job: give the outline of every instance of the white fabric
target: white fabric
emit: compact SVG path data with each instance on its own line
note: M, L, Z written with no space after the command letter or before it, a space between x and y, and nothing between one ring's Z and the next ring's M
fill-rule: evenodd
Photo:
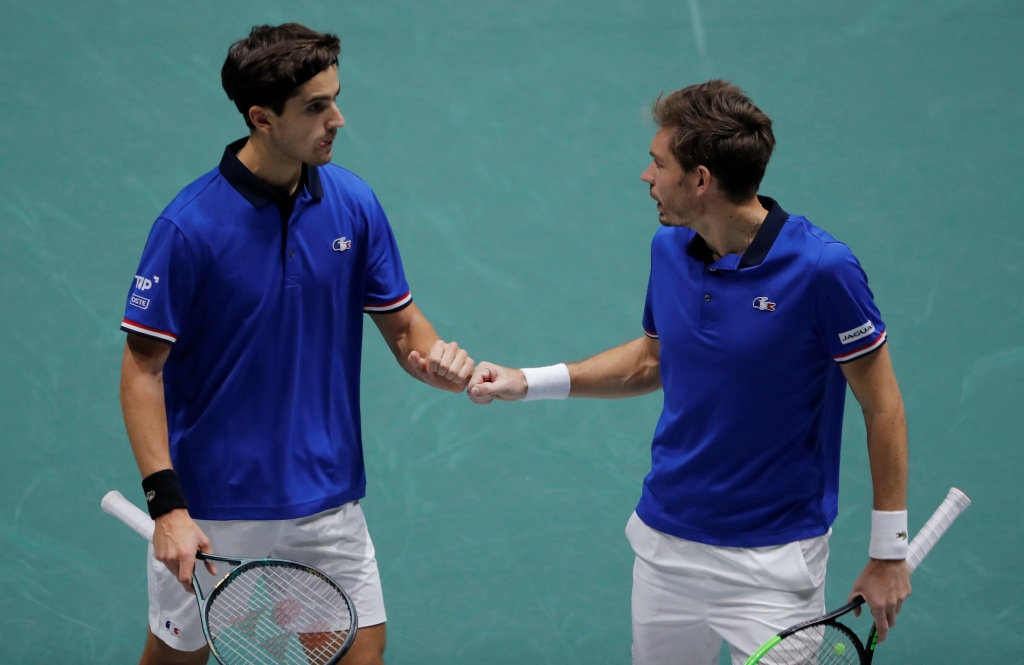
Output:
M565 363L537 368L521 368L527 381L528 391L523 401L550 399L564 399L568 397L570 390L570 377L568 368Z
M869 556L874 559L891 560L907 559L909 544L907 525L907 511L881 511L873 510L871 535L869 543Z
M824 614L824 586L830 534L778 546L754 548L717 547L676 538L647 527L634 512L625 530L635 553L632 600L633 665L717 665L723 639L728 643L733 664L740 665L765 641L792 625Z
M211 540L213 553L244 558L269 558L290 559L319 569L336 581L355 602L360 628L386 622L382 590L373 544L359 502L355 501L338 508L303 518L278 521L219 521L197 520L197 524ZM164 564L155 560L151 545L148 554L149 622L152 633L173 648L182 651L195 651L206 644L196 601L171 574ZM218 580L230 571L231 566L217 562L218 578L210 577L201 561L197 566L197 577L204 595L208 596Z

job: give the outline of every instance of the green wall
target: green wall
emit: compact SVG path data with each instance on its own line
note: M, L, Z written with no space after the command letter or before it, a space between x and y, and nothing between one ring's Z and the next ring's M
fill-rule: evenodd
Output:
M976 502L914 576L915 589L877 663L1004 663L1019 660L1024 643L1021 489L1024 369L1022 140L1024 136L1024 3L1008 0L777 1L403 2L266 2L1 1L0 9L0 663L135 663L145 631L144 545L99 509L99 499L111 487L142 503L117 401L124 301L151 222L181 187L216 165L224 146L245 130L218 83L227 46L257 23L297 20L343 37L341 108L348 122L335 148L336 160L372 184L395 226L415 298L442 336L459 341L477 359L529 366L578 359L639 335L649 248L658 221L640 175L654 130L646 111L656 94L717 76L739 83L774 120L778 146L762 190L847 242L861 258L889 328L891 350L907 406L912 442L911 527L916 530L952 484L964 488ZM631 554L622 532L646 471L660 395L631 400L472 406L466 397L432 392L402 374L371 325L364 350L363 404L370 491L364 505L377 546L389 612L389 663L628 663ZM859 412L852 402L847 420L840 517L835 526L828 604L843 601L866 556L871 492Z

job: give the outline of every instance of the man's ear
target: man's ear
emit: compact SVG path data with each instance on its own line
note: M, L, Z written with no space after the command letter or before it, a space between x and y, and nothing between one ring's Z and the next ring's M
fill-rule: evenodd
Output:
M698 178L696 185L699 193L701 193L710 187L711 181L711 175L709 170L704 165L699 165L696 167Z
M266 132L272 130L272 124L269 117L270 111L264 107L253 105L248 112L248 116L257 131L261 131Z

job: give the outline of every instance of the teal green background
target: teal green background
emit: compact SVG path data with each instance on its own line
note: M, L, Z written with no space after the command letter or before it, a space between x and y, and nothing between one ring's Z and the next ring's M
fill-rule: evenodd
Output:
M372 184L394 224L416 300L443 337L457 340L477 359L528 366L578 359L638 336L656 212L640 177L654 130L646 111L657 94L716 76L735 81L774 119L778 147L761 190L846 241L862 260L889 329L891 350L907 407L912 446L909 506L915 531L953 484L966 490L975 502L917 572L912 596L876 663L1002 663L1018 661L1024 645L1022 484L1024 397L1022 177L1024 173L1024 4L1016 0L720 1L292 2L66 2L2 0L0 15L0 663L133 663L147 630L143 542L99 509L100 496L113 487L142 503L117 399L124 302L151 222L178 190L217 164L224 145L246 132L218 83L227 46L257 23L297 20L342 36L342 129L334 158ZM622 532L645 475L660 398L473 406L466 397L434 392L404 376L370 324L364 349L363 404L369 487L364 505L376 543L388 607L388 663L628 663L631 554ZM841 501L828 580L829 606L842 602L866 559L871 487L859 410L851 400L846 421Z

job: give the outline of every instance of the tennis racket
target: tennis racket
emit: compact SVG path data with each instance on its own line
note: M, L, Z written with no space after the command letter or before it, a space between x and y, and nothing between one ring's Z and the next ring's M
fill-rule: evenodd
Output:
M340 586L319 570L293 561L274 559L242 559L197 552L197 559L224 563L236 567L219 581L208 596L204 596L194 571L192 577L205 636L213 655L221 665L335 665L349 649L357 633L357 617L354 604ZM146 539L152 541L155 524L151 518L116 491L110 491L101 501L103 510L119 519Z
M876 632L873 620L866 642L862 643L853 630L838 619L860 607L864 602L863 598L858 597L849 603L819 618L793 626L781 632L766 643L747 660L745 665L871 665L876 643ZM960 513L971 504L969 497L958 489L952 488L943 502L909 545L907 564L912 573Z

